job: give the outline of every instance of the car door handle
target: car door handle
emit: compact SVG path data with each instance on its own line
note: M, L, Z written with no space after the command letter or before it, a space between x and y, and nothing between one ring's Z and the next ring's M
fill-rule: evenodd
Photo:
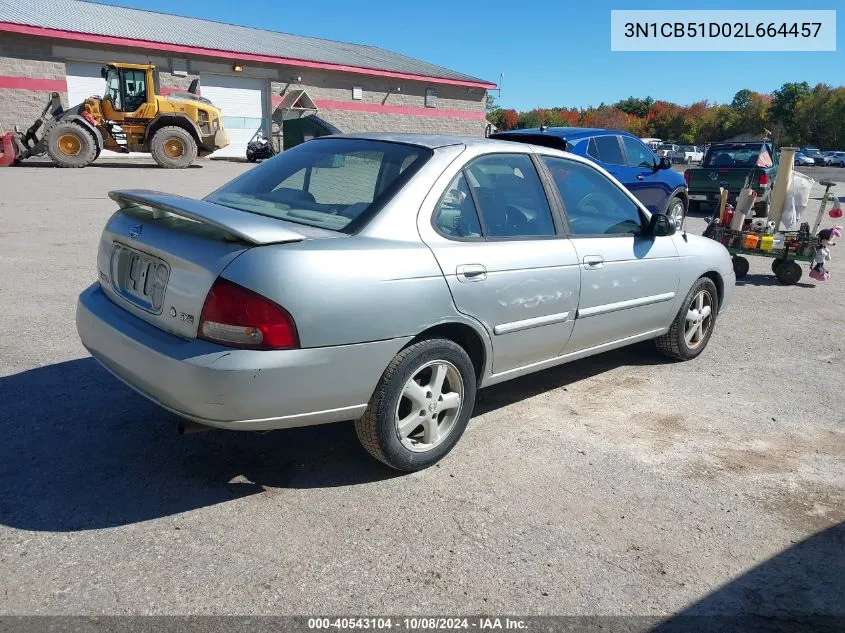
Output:
M458 281L463 282L478 282L486 280L487 276L487 270L482 264L467 264L465 265L458 265L456 269L456 273Z
M590 270L594 270L602 268L604 263L601 256L590 255L583 257L582 261L585 269Z
M645 178L645 176L641 174L640 174L636 176L636 177L638 181L643 181Z

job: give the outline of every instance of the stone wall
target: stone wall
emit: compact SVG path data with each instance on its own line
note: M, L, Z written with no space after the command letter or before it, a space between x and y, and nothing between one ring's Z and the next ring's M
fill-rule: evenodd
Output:
M19 77L33 79L65 81L65 66L63 62L52 60L52 45L43 40L4 33L0 39L0 77ZM50 90L13 89L0 87L0 130L11 131L16 124L23 130L29 127L42 112L49 97ZM63 104L67 106L66 86L64 90L58 90L62 96Z
M159 88L162 94L166 94L173 91L187 91L190 85L193 80L199 78L199 75L188 74L187 76L173 74L165 70L158 69L158 74Z
M463 87L352 74L309 70L294 76L295 70L288 73L280 70L280 75L291 74L291 81L271 81L270 88L274 105L291 90L304 89L320 108L318 115L345 132L393 132L483 136L487 124L483 117L485 91ZM425 95L428 88L437 90L436 108L425 108ZM274 107L272 133L277 135L283 113ZM362 91L361 100L353 100L353 87L360 87ZM443 116L452 112L455 116Z

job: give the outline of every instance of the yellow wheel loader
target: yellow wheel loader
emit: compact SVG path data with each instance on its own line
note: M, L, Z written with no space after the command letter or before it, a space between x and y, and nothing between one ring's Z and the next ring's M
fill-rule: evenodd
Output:
M167 168L186 168L198 157L205 156L229 144L229 137L223 126L220 109L197 94L197 80L187 92L177 92L163 96L156 94L154 82L154 66L114 63L101 68L106 87L104 97L90 97L81 104L64 110L58 93L53 93L40 118L24 133L19 133L12 138L15 148L15 161L46 153L57 166L78 168L84 167L94 161L103 149L124 153L135 152L149 153L160 166Z

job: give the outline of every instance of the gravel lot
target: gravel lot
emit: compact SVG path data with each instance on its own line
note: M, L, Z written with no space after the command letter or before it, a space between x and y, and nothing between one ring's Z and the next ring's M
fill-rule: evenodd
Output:
M261 434L207 433L179 438L174 418L125 388L90 359L78 341L74 325L75 296L94 279L98 234L115 205L105 196L111 188L147 188L202 196L249 165L205 161L186 171L164 171L141 159L66 171L39 164L0 170L0 391L3 403L0 449L0 612L7 614L313 614L444 614L465 613L533 614L818 613L845 615L845 424L842 378L845 373L845 263L835 247L831 281L817 286L806 274L798 286L780 287L769 272L770 259L754 258L729 311L721 316L709 348L696 362L668 364L645 344L577 362L483 391L465 436L448 458L428 471L398 477L370 459L358 445L351 424ZM811 171L838 180L845 196L845 169ZM702 232L704 220L689 218L689 231Z

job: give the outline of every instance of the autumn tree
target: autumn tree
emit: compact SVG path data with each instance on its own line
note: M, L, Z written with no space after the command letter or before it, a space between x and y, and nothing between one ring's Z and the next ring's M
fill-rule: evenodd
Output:
M806 82L785 84L771 95L761 93L745 88L737 91L729 104L713 104L703 101L684 106L666 101L631 96L612 105L602 104L584 109L560 107L538 108L523 112L493 108L487 118L500 129L572 126L627 130L641 137L656 137L688 144L701 144L739 136L760 138L765 129L773 130L777 141L782 145L786 143L799 144L813 143L823 148L841 148L845 141L845 88L820 84L811 89Z
M499 130L510 130L516 128L519 118L518 113L513 109L505 109L497 108L488 114L488 120Z

